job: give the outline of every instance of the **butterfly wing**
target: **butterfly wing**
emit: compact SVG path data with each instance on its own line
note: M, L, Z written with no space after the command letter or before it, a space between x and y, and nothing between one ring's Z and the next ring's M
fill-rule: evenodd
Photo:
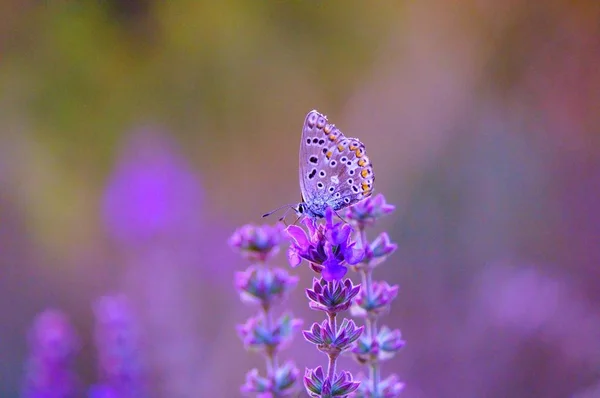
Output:
M317 200L337 210L351 205L371 195L373 191L374 174L371 163L366 155L365 146L358 139L346 137L335 125L328 123L327 117L314 110L307 114L304 122L300 147L299 169L300 184L303 200L308 204L312 204Z
M327 160L326 156L332 141L330 138L331 126L327 122L326 116L321 114L317 110L312 110L306 116L303 126L300 145L299 162L299 176L301 192L303 200L307 203L313 203L318 196L322 195L323 183L319 184L319 173L326 165Z
M326 203L335 210L339 210L352 205L372 195L374 183L374 174L372 164L367 156L364 144L355 138L345 137L342 135L336 141L331 149L332 155L328 165L330 170L329 186L327 188Z

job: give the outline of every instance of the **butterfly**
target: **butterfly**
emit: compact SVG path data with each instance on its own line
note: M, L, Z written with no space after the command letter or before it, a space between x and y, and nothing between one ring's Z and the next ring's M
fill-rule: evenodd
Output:
M347 137L333 124L329 123L326 116L313 109L306 116L302 130L299 154L299 176L301 195L301 201L296 207L292 207L299 216L303 215L313 218L323 218L328 207L332 208L336 212L352 205L372 195L373 191L374 177L373 167L366 154L365 147L358 139Z

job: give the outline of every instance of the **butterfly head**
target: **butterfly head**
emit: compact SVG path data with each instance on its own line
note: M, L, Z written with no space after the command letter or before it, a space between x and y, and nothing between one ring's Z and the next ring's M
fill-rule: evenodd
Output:
M294 209L298 217L302 217L302 216L311 218L315 219L319 219L324 217L327 206L326 204L320 205L318 203L314 203L310 204L303 201L303 202L298 203Z

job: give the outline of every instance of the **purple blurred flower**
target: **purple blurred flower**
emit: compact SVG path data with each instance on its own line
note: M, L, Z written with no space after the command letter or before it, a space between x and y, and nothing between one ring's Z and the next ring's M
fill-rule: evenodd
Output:
M298 277L292 276L286 271L278 268L272 269L259 266L251 266L244 271L236 273L234 283L236 288L240 294L242 302L255 303L268 307L274 302L281 302L296 285L298 281Z
M360 229L364 229L365 226L369 226L375 223L380 218L394 211L395 210L395 206L386 203L384 195L380 193L373 197L372 196L356 204L348 209L346 213L347 218Z
M352 349L352 353L357 361L362 364L386 360L391 358L405 345L405 341L402 338L400 330L392 330L388 327L384 326L379 331L377 335L373 338L367 334L363 334L358 340Z
M366 317L370 315L379 315L385 313L390 310L391 303L397 295L399 287L397 285L391 286L385 281L374 281L373 280L370 293L365 289L361 289L360 293L357 296L350 310L353 316L362 317Z
M337 280L328 283L324 278L313 278L313 289L306 289L306 294L310 301L309 305L312 309L324 311L333 314L347 310L352 303L352 299L360 293L360 285L354 285L350 279L347 279L342 282Z
M389 236L386 232L382 232L376 239L366 246L364 258L360 263L353 265L353 269L358 271L364 269L373 269L388 258L397 248L397 244L391 242Z
M69 398L78 396L76 389L77 378L72 370L74 358L79 348L79 341L66 315L58 310L46 310L38 315L35 319L29 334L30 356L27 362L24 390L22 396L26 398Z
M353 320L343 319L342 323L336 331L333 330L329 322L325 319L321 324L317 323L313 323L312 328L302 332L306 340L316 345L319 350L329 355L338 355L342 352L350 347L350 345L358 339L363 331L364 327L357 327Z
M274 226L266 225L259 226L249 224L237 229L232 235L229 240L229 245L240 252L243 256L253 262L257 261L263 263L278 253L279 249L279 245L285 241L285 237L283 228L280 223Z
M334 376L332 381L327 377L326 377L321 366L320 366L315 369L306 369L304 379L305 386L308 393L311 397L319 397L323 398L338 397L346 397L351 393L357 389L360 383L354 381L350 372L341 372Z
M341 280L347 272L346 264L355 265L363 259L364 252L353 247L357 244L351 240L352 227L348 224L342 223L333 224L334 211L328 207L325 216L326 223L317 225L314 219L307 217L302 220L308 231L296 225L287 226L286 232L292 238L292 243L288 251L288 259L292 267L299 265L302 259L307 260L315 272L322 273L323 278L327 281Z
M120 398L129 397L141 398L147 395L139 346L139 335L137 323L129 302L124 295L107 295L98 299L94 306L94 311L96 318L95 340L99 359L100 384L90 390L89 396L94 398L115 395Z
M262 312L255 316L248 319L246 323L242 325L238 325L238 333L244 344L247 349L263 352L272 353L285 347L291 340L296 332L302 326L302 320L293 318L291 314L287 313L280 316L271 326Z
M256 394L256 397L266 398L291 396L297 391L293 388L299 376L299 371L292 362L287 362L276 370L276 371L273 379L260 376L258 370L254 369L247 373L245 383L241 388L241 392L245 395L252 395Z
M97 385L90 387L88 394L88 398L122 398L123 396L117 391L113 388L109 386L99 384L101 385Z
M127 244L153 241L154 239L175 236L181 238L182 234L176 231L186 230L188 236L194 236L196 220L189 214L202 206L201 191L196 177L188 165L178 153L176 146L156 128L141 128L129 136L118 163L107 185L103 200L103 216L109 232L119 241Z
M375 397L386 398L394 398L399 397L406 384L399 381L398 377L394 373L385 379L380 381L378 385L377 391L373 391L373 386L368 377L364 376L363 374L359 374L356 379L361 381L360 385L352 397L356 398L371 398Z

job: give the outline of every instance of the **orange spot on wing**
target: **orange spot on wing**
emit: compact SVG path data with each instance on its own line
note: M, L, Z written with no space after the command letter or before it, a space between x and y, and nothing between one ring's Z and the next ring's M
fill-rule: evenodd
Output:
M335 141L336 137L334 134L330 134L329 137L329 138L331 141Z
M363 154L358 148L355 153L357 158L359 158L363 156Z
M326 154L326 156L328 159L331 158L332 154L331 150L330 152L329 150Z
M358 161L358 165L361 167L364 167L366 165L366 161L363 159L362 159Z
M329 124L328 124L324 127L323 131L324 129L325 134L329 134L332 130L332 126Z
M349 147L350 150L353 151L359 148L357 147L359 146L356 146L353 144L352 143Z
M344 149L343 145L339 144L338 145L337 147L340 152L344 150Z
M368 169L364 169L361 171L361 175L364 179L365 178L368 176Z

